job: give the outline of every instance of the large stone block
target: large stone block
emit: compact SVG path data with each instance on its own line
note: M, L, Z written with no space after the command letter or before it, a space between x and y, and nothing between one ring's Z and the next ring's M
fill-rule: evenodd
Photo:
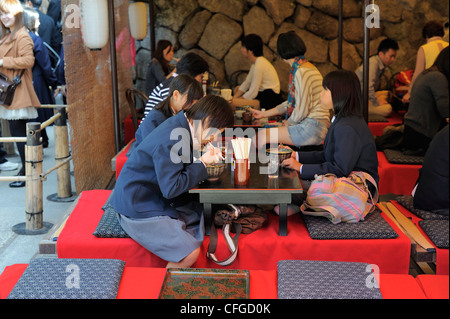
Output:
M214 13L220 13L225 15L229 17L234 20L241 21L243 17L244 13L245 5L244 1L240 0L198 0L199 5L204 8Z
M212 56L219 60L221 60L232 46L242 35L242 28L240 24L229 18L221 14L216 14L209 21L198 44L202 49Z
M312 11L309 9L305 7L299 5L296 9L293 17L293 21L296 26L303 29L312 15Z
M261 0L261 4L265 7L269 15L273 20L276 25L280 25L285 19L293 15L296 6L292 4L290 0Z
M343 21L343 38L347 41L353 43L359 43L364 41L364 18L350 18ZM380 28L371 28L369 34L370 32L370 39L372 40L377 38L381 36L383 32L383 24L380 24Z
M337 0L312 0L312 6L330 15L335 16L339 16L339 9ZM343 0L343 18L354 17L362 17L362 12L361 1L357 0Z
M269 43L270 37L274 32L275 28L273 21L268 15L265 10L258 6L254 6L243 18L243 26L245 35L251 34L255 34L259 35L262 39L264 43Z
M330 16L319 11L315 11L312 15L308 21L306 25L306 29L317 35L325 38L326 39L333 39L338 37L338 29L339 25L337 19Z
M166 1L160 0L155 2L160 9L156 16L156 26L163 26L171 29L176 32L179 32L186 23L189 16L197 10L198 4L196 0L176 0Z
M179 35L179 42L183 48L190 49L196 46L204 30L204 29L212 15L208 10L204 10L195 14L193 18L189 20Z
M351 44L344 40L342 43L342 68L346 70L355 71L359 67L362 62L362 58L359 55L354 45ZM338 65L338 39L334 39L336 40L331 41L329 47L330 60L333 64Z

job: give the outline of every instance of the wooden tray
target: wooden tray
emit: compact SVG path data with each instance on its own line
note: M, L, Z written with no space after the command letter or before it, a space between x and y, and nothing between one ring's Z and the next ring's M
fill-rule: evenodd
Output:
M201 269L168 268L160 293L159 299L249 299L249 272L245 270Z

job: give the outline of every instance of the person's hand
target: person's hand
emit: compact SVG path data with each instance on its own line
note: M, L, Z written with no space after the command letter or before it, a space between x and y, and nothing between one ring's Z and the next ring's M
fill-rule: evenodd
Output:
M252 108L247 109L250 111L255 119L260 119L266 117L264 113L264 111L257 110Z
M281 164L281 166L286 168L293 169L299 172L302 165L302 164L297 161L294 156L293 156L289 158L284 160Z
M407 93L403 96L402 101L404 103L409 103L410 101L410 94L409 92Z
M220 162L220 161L224 160L223 156L222 151L220 148L214 147L210 144L209 143L206 147L206 151L205 152L201 157L201 161L206 165L208 165Z
M58 86L54 92L54 97L56 97L60 92L64 95L62 96L66 96L67 91L66 90L66 86L64 85L60 86Z

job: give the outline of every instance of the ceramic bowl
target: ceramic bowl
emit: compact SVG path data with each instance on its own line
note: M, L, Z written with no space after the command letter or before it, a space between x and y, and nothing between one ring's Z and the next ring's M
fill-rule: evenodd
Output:
M207 169L208 176L207 180L212 181L217 181L224 171L225 169L226 164L224 163L214 163L216 164L211 164L206 167Z
M280 148L270 148L266 150L266 153L268 156L273 155L278 155L278 160L280 164L286 159L290 157L291 157L293 151L291 149L282 147Z

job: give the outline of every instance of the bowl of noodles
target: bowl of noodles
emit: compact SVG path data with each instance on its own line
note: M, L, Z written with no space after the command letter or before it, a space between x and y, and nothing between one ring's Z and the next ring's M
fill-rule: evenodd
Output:
M290 158L292 155L293 150L289 148L283 147L282 146L280 147L274 148L270 148L266 150L266 155L269 156L278 156L278 161L280 164L286 159Z

